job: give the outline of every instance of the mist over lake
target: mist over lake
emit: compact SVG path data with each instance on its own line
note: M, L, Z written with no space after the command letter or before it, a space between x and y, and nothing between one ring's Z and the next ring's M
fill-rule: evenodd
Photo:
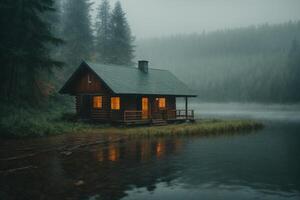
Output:
M300 120L299 116L300 104L288 105L273 104L241 103L198 103L194 102L191 106L197 110L199 117L210 118L236 118L257 119L267 121L289 122L293 122L298 123Z

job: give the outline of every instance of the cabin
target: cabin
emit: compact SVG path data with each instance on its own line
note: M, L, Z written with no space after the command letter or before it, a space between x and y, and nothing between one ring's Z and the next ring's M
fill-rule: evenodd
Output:
M107 123L138 124L164 124L169 122L190 121L194 121L194 111L188 108L188 97L196 97L196 94L170 72L166 70L148 68L148 61L138 61L138 67L134 67L102 64L87 62L83 61L63 86L59 92L65 94L75 96L76 112L79 119ZM179 110L176 107L176 100L179 96L185 99L185 109Z

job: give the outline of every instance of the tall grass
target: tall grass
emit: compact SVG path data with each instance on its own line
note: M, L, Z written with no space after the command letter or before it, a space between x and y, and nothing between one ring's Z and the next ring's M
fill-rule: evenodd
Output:
M0 137L5 138L18 138L35 137L39 137L51 135L56 135L69 132L75 132L86 129L92 125L77 122L70 119L68 120L64 118L65 114L62 114L69 111L63 104L56 103L48 106L50 107L39 109L25 106L19 107L15 105L8 105L1 104L0 109Z
M202 136L211 135L218 135L226 133L235 133L245 131L257 130L263 128L263 124L261 123L250 120L205 120L203 121L198 121L194 123L186 123L182 124L170 125L158 127L134 128L125 130L125 133L131 136L167 136L200 135L204 135Z

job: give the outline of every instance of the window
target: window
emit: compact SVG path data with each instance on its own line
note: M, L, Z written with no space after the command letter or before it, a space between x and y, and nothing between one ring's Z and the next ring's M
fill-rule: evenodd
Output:
M120 110L120 97L111 97L111 109L114 110Z
M165 109L166 107L166 99L164 98L158 98L158 104L160 109Z
M93 108L97 109L101 109L102 107L102 96L93 96Z

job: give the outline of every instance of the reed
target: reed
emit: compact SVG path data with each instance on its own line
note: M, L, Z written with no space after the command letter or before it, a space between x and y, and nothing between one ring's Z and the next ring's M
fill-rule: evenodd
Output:
M201 120L194 123L187 123L170 125L162 126L140 127L132 128L118 129L122 132L129 136L173 136L196 135L201 135L205 136L210 135L220 135L228 133L230 134L243 132L246 131L251 131L261 129L264 127L262 123L250 120L205 120L201 121Z

